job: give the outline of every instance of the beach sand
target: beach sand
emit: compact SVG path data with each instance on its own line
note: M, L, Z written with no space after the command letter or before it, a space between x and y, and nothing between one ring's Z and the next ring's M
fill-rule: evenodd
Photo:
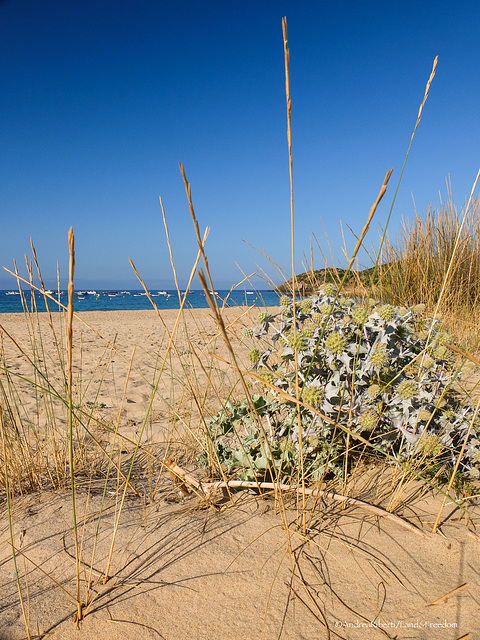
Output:
M333 638L358 640L382 638L414 639L478 637L480 598L480 508L472 505L468 516L447 500L439 533L430 533L443 496L420 493L420 485L410 484L398 501L395 513L417 526L424 536L406 530L395 522L360 507L342 505L329 498L307 503L311 513L306 537L298 527L295 500L287 497L282 512L272 497L242 491L219 500L214 509L193 493L184 497L161 461L167 455L198 479L206 476L189 453L201 433L198 398L202 398L202 411L209 415L232 388L241 395L229 353L208 310L186 311L175 336L175 348L165 360L166 350L178 313L170 309L158 318L154 311L85 312L75 318L73 375L76 403L90 406L92 413L122 436L120 468L126 474L138 438L142 444L131 482L136 491L129 491L118 524L108 582L102 583L122 494L114 477L102 502L103 481L78 480L77 515L82 552L81 595L89 601L78 631L72 621L76 588L71 496L66 486L13 497L13 542L22 551L15 556L32 637L114 640L120 638L181 640L266 639L307 640ZM21 314L1 315L3 357L10 374L1 373L4 390L12 379L27 422L40 432L47 419L54 419L58 432L67 429L66 408L59 398L50 404L42 400L65 383L59 359L64 358L64 325L56 315L53 332L46 313L29 326ZM11 551L8 512L5 503L0 506L0 640L16 640L26 637ZM383 507L389 503L391 477L388 467L380 474L367 467L349 487L350 494ZM248 367L247 346L242 337L243 328L255 324L256 310L226 309L225 320L240 366ZM28 381L36 373L42 385L50 386L50 394L34 393ZM34 368L31 345L33 335L38 350ZM92 419L92 436L103 440Z

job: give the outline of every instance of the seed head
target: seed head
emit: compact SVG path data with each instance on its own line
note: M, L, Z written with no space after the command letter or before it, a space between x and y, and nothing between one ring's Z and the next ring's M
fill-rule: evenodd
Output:
M367 320L368 315L366 309L359 307L357 308L356 308L352 315L352 320L354 324L359 325L364 325Z
M280 449L284 452L292 452L296 449L295 445L291 439L287 438L282 438L282 440L280 440Z
M262 353L257 349L252 349L249 353L248 355L250 360L253 364L255 364L260 360Z
M264 370L259 373L259 376L263 381L272 385L274 384L277 378L273 372L268 370Z
M285 295L282 295L279 300L280 305L287 307L290 305L291 301L289 297Z
M443 360L447 359L449 354L448 349L444 345L440 345L434 349L433 354L434 357L439 360Z
M446 332L440 332L436 335L435 342L437 345L442 346L449 343L451 339L450 333Z
M307 446L312 449L319 449L321 445L321 443L320 439L316 436L312 436L307 439Z
M300 303L299 307L301 311L305 314L309 314L310 313L312 308L312 304L311 300L304 300Z
M418 443L418 449L423 453L428 456L432 457L436 457L442 453L443 446L441 441L437 435L424 432L421 437Z
M309 386L304 389L303 394L303 398L306 403L316 408L319 407L323 398L323 392L320 388L313 386Z
M306 323L303 327L301 334L306 338L312 338L314 334L315 329L315 325L312 323Z
M370 385L367 390L367 394L373 399L374 398L381 392L381 388L379 384L373 383L375 384Z
M421 409L418 413L418 420L427 422L426 421L430 420L431 416L432 416L431 412L425 409Z
M380 316L383 320L388 321L392 320L395 314L395 310L394 309L391 305L388 304L381 306L378 312Z
M364 412L360 415L358 422L362 429L366 431L373 431L378 423L379 416L375 410L371 409Z
M327 338L325 342L326 348L333 354L340 355L345 350L346 346L346 342L345 338L341 333L337 332L332 332Z
M298 352L307 349L308 345L307 341L301 334L297 334L296 339L293 334L288 337L288 344L290 348Z
M377 346L377 347L370 356L370 360L373 366L379 368L383 368L388 362L388 356L385 350L384 344Z
M333 284L329 283L323 287L323 291L326 296L333 297L335 296L337 292L336 288Z
M413 381L409 380L405 380L399 384L397 388L397 392L400 397L405 400L408 400L412 398L416 395L418 390L417 385Z
M423 368L427 369L427 370L432 368L435 364L435 360L428 354L426 354L423 358L422 364Z

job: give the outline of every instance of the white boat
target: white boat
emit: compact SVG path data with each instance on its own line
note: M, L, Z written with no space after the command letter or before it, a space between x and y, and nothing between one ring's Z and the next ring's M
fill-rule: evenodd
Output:
M86 292L87 294L92 295L97 295L97 292L94 290L90 290Z

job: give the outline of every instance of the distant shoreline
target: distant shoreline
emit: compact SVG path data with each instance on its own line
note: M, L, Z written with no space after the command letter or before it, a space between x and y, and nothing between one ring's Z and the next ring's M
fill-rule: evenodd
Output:
M143 290L79 290L75 291L74 300L74 307L77 312L92 311L148 310L153 308L150 299ZM229 307L244 306L266 307L279 305L279 294L271 290L238 290L232 291L219 289L216 293L219 306L225 305ZM39 312L46 312L45 297L42 293L36 292L33 300L29 291L23 291L25 297L15 290L0 290L0 316L6 313L24 313L22 298L24 297L29 310L34 309ZM149 294L158 310L177 309L181 308L177 290L152 290ZM185 308L208 308L207 299L203 291L196 290L187 292ZM57 311L56 302L59 293L47 291L49 309ZM63 305L67 304L67 292L61 289L59 302Z

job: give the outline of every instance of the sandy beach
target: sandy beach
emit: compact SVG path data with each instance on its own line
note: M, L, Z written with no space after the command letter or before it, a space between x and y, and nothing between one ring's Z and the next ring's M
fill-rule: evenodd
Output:
M438 533L430 533L443 498L410 482L397 502L394 513L417 527L416 533L359 506L341 504L327 497L307 502L310 515L307 536L299 529L295 498L286 496L283 508L272 496L245 491L218 497L214 507L207 505L197 494L181 492L162 462L166 455L198 479L206 478L193 452L201 436L200 414L211 415L232 389L241 396L231 358L209 310L187 310L175 329L179 312L170 310L158 315L153 311L84 312L74 322L73 376L75 404L90 409L89 436L82 445L87 453L97 451L98 478L78 480L77 511L81 549L80 576L84 618L77 627L71 620L75 612L76 567L72 528L72 501L68 486L13 495L11 513L18 574L31 637L64 639L107 640L120 638L180 640L267 639L305 640L335 638L358 640L383 638L414 639L477 637L480 600L480 511L474 500L464 502L468 515L448 499ZM48 421L55 423L56 434L66 430L67 414L60 392L64 387L65 330L63 317L40 314L30 325L19 313L1 315L3 410L14 402L21 406L27 428L38 431L48 451ZM0 640L17 640L27 637L12 555L8 511L3 492L0 508ZM392 476L387 467L379 475L370 467L348 486L349 495L384 508L390 499ZM98 441L107 449L116 430L121 440L119 470L126 475L137 442L141 444L129 491L122 506L123 483L115 471L105 486L105 460L95 447ZM225 311L227 331L240 366L249 367L243 329L254 324L258 311L239 308ZM114 539L107 583L102 580ZM175 328L174 347L166 351Z
M143 422L152 394L153 386L157 387L148 422L150 426L162 422L175 406L180 407L189 384L206 390L206 370L213 370L215 378L211 383L229 385L232 369L219 360L212 361L212 353L225 354L225 347L209 309L186 310L179 320L177 310L164 310L158 314L154 311L127 311L83 312L75 315L73 367L74 391L78 401L94 403L104 419L117 420L120 413L122 431ZM23 388L22 378L30 378L34 375L32 363L32 345L34 341L39 369L44 369L52 380L60 380L61 359L65 363L65 317L54 314L53 327L47 314L39 313L33 323L27 323L23 314L1 314L0 320L6 365L19 377L16 385ZM244 327L254 325L257 311L239 308L225 310L225 320L233 347L237 350L242 340L241 333ZM28 414L37 414L39 409L37 399L30 389L23 394L22 401ZM163 361L172 334L173 338L169 357ZM65 415L59 412L58 420L65 422ZM201 358L205 371L199 364ZM132 437L138 431L133 428ZM59 356L57 344L62 351Z

